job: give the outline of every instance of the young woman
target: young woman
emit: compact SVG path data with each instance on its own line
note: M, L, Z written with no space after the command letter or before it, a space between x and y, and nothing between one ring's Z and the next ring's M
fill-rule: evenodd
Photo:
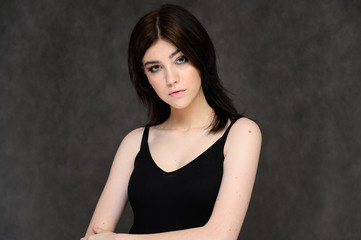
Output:
M123 140L115 156L107 182L98 202L84 239L91 240L164 240L199 240L208 239L228 240L237 239L248 207L255 178L261 146L261 133L256 123L238 114L222 87L217 73L214 47L206 31L194 16L183 8L173 5L163 5L160 9L149 13L139 20L131 35L128 60L130 76L138 95L147 107L149 120L147 126L131 131ZM133 208L134 216L134 223L128 234L117 234L113 232L128 200Z

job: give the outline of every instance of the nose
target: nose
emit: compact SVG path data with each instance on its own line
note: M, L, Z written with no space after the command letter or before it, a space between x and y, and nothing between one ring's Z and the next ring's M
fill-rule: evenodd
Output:
M167 85L171 85L175 83L179 82L179 77L178 73L176 69L173 68L175 67L169 66L165 72L165 78Z

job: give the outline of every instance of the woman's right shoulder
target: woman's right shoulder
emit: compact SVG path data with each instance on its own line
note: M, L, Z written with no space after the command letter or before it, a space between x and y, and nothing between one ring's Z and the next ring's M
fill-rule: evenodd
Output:
M128 150L126 151L131 151L135 153L138 153L140 149L141 142L144 130L145 127L139 127L129 132L123 139L120 145L121 148L125 148Z

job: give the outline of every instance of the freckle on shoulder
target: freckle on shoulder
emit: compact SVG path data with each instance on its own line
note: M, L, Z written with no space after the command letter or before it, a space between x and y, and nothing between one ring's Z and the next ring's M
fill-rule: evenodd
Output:
M246 133L254 135L261 135L261 132L259 127L257 123L252 120L245 117L243 117L239 119L235 122L236 128L239 130L235 130L239 133L245 132Z
M241 127L247 128L248 132L253 132L254 128L258 127L257 123L250 119L245 117L243 117L239 119L235 122L236 125L243 126Z

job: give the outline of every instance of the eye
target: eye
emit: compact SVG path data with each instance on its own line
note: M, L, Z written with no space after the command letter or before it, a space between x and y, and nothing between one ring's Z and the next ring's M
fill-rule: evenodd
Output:
M149 68L148 69L149 72L153 73L159 71L160 67L159 65L155 65Z
M176 62L179 64L185 63L188 62L188 58L186 56L182 56L178 58Z

